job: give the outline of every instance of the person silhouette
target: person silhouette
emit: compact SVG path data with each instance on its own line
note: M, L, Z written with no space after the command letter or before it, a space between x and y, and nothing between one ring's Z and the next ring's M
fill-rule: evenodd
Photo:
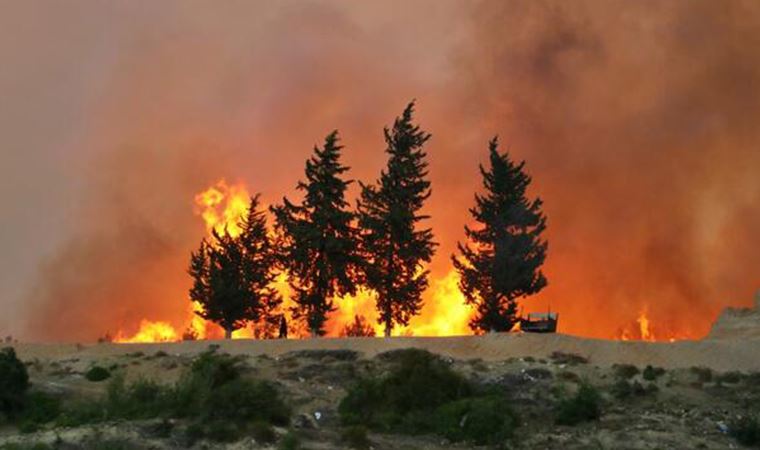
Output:
M288 332L287 321L284 315L282 315L281 318L279 328L279 338L282 339L287 339L288 335Z

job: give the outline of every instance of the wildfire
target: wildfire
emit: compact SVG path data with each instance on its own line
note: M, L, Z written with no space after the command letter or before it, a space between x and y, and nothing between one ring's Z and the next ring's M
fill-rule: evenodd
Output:
M650 330L649 326L650 322L647 316L647 310L643 310L637 319L637 323L639 324L639 328L641 339L647 341L655 341L655 336Z
M624 341L635 340L651 342L664 341L672 342L680 340L687 339L691 336L688 331L679 333L672 332L663 324L658 322L656 326L653 324L648 311L648 307L644 306L641 310L637 318L621 330L617 338Z
M431 280L430 289L423 294L424 304L420 315L413 317L408 326L394 328L393 335L438 336L467 335L472 334L468 324L473 312L472 308L466 304L458 287L459 277L457 272L453 269L443 277ZM195 212L202 219L207 233L211 234L212 230L237 236L241 231L239 224L246 214L249 206L250 194L243 183L229 184L223 179L194 196ZM188 302L183 327L176 328L167 322L142 320L138 330L133 336L128 336L118 332L113 341L125 343L177 341L183 339L217 339L223 336L218 326L199 317L195 312L197 306ZM326 328L327 336L339 336L345 326L353 322L355 316L361 316L373 326L378 337L383 335L383 326L377 323L378 314L375 308L375 296L371 291L361 290L354 295L335 299L336 311L327 319ZM659 337L659 327L654 327L645 306L634 321L619 333L618 338L622 340L641 340L645 341L676 340L675 336ZM290 316L290 291L285 274L281 274L276 281L275 286L284 299L282 311L286 316L291 329L290 337L306 336L305 329L299 333L297 324ZM254 338L253 330L249 327L233 332L233 339Z
M174 328L168 323L160 321L154 321L142 320L140 326L139 331L134 335L130 337L126 337L118 335L114 338L114 342L127 343L156 342L168 342L177 341L179 337Z
M214 185L195 196L196 211L202 218L209 233L213 230L220 234L226 232L233 236L237 236L241 233L240 222L246 215L249 206L250 196L246 187L242 184L228 185L226 180L222 179Z

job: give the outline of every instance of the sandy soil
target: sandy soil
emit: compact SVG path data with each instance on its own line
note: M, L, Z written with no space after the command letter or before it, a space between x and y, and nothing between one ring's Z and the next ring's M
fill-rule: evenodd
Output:
M479 358L486 361L496 361L519 357L546 357L556 351L579 354L601 366L626 363L641 366L649 364L669 368L686 368L694 366L703 366L719 371L743 370L748 371L760 371L760 336L714 339L695 341L681 341L670 343L628 342L589 339L559 334L548 335L526 334L493 334L482 336L426 338L422 337L366 338L329 338L294 340L254 340L210 341L146 344L19 344L15 346L22 359L55 359L78 358L82 360L93 360L135 352L154 353L160 350L174 355L195 354L205 349L211 344L219 345L221 350L233 354L277 356L300 350L326 350L345 349L357 351L367 358L389 350L412 347L419 348L456 359Z

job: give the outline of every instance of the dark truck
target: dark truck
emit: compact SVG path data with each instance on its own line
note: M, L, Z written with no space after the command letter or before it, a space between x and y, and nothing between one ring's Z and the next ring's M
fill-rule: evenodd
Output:
M556 333L558 318L558 313L546 312L548 313L529 313L527 317L520 319L520 329L524 332L547 333Z

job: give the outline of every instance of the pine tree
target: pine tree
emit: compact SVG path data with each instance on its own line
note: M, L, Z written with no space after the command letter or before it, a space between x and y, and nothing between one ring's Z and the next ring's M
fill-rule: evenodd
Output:
M334 310L333 297L356 293L356 268L358 263L357 244L357 232L352 223L355 216L345 198L345 192L351 181L340 178L349 168L340 164L341 149L337 130L326 136L323 148L315 147L313 155L307 160L305 170L306 181L299 182L297 188L305 193L302 203L297 206L284 197L283 204L271 208L276 218L277 227L282 239L284 261L288 271L289 282L294 294L295 305L292 310L294 318L304 321L314 337L324 335L324 325L330 312Z
M251 201L247 216L241 223L242 233L238 236L233 236L226 232L212 231L213 242L202 240L199 249L192 253L189 273L194 281L190 293L191 300L199 304L201 309L197 314L203 318L219 324L225 331L225 338L230 339L233 331L241 328L249 322L256 323L268 323L275 317L274 312L281 302L280 296L272 286L275 276L277 254L267 231L265 212L259 210L259 196L254 196Z
M483 177L484 194L475 194L476 206L470 209L471 216L480 224L477 228L465 227L465 234L472 245L459 243L458 247L461 257L452 256L453 263L460 276L460 288L468 303L476 307L477 313L470 323L472 330L485 332L498 331L509 331L517 321L517 299L537 293L548 283L540 269L545 260L548 243L541 238L546 226L546 218L541 209L542 201L538 198L530 200L526 197L526 190L532 180L524 171L525 161L516 164L510 160L508 153L499 154L496 136L489 143L490 168L486 170L481 164L480 170Z
M417 229L418 223L429 217L418 213L431 192L427 174L426 154L422 148L431 136L412 123L415 102L411 102L395 121L392 129L385 128L384 133L389 158L387 168L381 172L377 185L362 185L361 197L358 204L359 223L362 230L362 249L366 262L363 269L366 285L377 293L377 309L379 313L379 322L385 326L385 335L389 337L394 325L407 325L410 318L418 313L422 306L421 294L427 288L429 272L424 267L433 257L435 245L431 229Z

